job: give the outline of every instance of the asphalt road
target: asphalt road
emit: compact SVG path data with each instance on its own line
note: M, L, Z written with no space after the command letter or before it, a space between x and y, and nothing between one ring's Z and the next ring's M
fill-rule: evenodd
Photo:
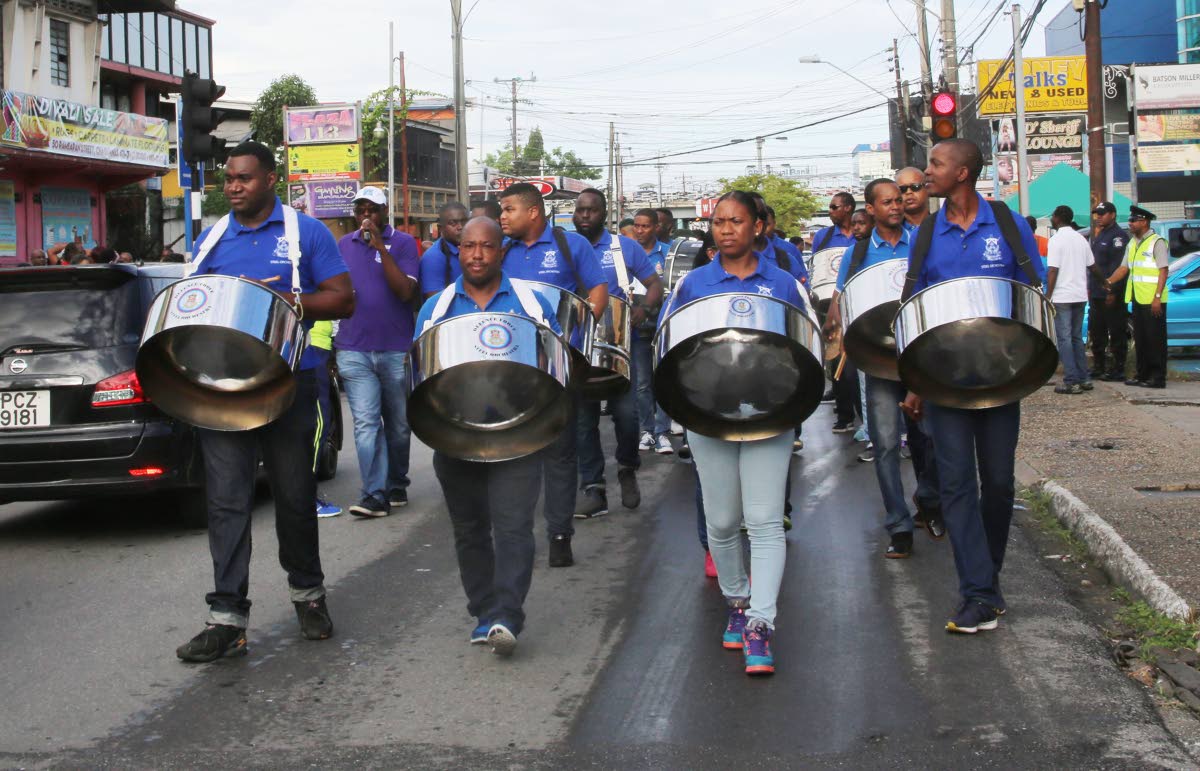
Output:
M806 447L794 463L792 496L796 509L776 635L777 675L752 681L741 672L740 655L722 650L723 604L714 582L704 578L694 522L692 467L673 458L644 457L642 508L578 524L575 567L548 570L542 532L525 633L514 658L505 661L465 642L469 627L443 505L425 448L414 448L412 505L385 520L361 521L346 516L321 522L322 546L336 636L325 642L301 641L275 554L270 501L263 495L255 514L250 656L201 666L181 665L172 651L201 628L211 567L203 531L182 529L144 500L0 506L0 562L3 566L0 766L160 768L216 766L636 768L934 767L1061 768L1194 767L1194 763L1164 728L1146 695L1110 662L1104 639L1065 598L1064 589L1016 528L1004 577L1010 608L998 631L969 638L946 635L942 627L956 600L950 545L918 534L913 560L885 561L880 499L871 465L856 463L857 444L831 433L828 406L806 424ZM356 497L357 467L348 447L336 481L322 486L326 496L347 504Z

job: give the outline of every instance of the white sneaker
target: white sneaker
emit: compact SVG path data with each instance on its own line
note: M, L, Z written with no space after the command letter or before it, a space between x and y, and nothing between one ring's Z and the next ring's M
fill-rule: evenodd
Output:
M643 432L639 441L638 448L641 451L651 451L655 449L655 441L650 432Z
M655 446L655 452L662 455L669 455L674 453L674 449L670 441L666 435L660 435Z
M677 422L672 421L670 427L670 434L678 436L683 435L684 431L683 427Z

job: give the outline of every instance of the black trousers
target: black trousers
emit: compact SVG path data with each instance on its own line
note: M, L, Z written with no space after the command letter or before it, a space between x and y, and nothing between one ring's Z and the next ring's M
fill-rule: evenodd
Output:
M1121 301L1123 294L1114 305L1108 306L1103 299L1090 299L1088 336L1093 356L1093 370L1099 373L1114 372L1124 374L1128 349L1127 320L1129 315L1126 304ZM1106 357L1106 351L1111 352Z
M860 395L858 372L853 364L847 361L843 369L841 378L833 381L833 388L835 399L835 414L837 422L848 423L853 422L856 415L860 418L862 417L862 406Z
M548 446L535 455L541 459L545 491L545 504L543 510L548 539L558 535L574 536L573 518L579 483L578 430L577 426L580 401L576 393L564 431Z
M260 453L274 501L280 565L285 569L293 601L316 599L324 595L315 504L316 488L312 462L316 421L317 387L313 370L304 370L296 374L296 395L291 407L275 421L256 430L236 432L198 431L206 472L209 544L214 566L215 588L205 598L210 607L210 622L246 627L251 603L248 597L249 566L251 554L251 511L253 507L257 463Z
M1162 304L1163 316L1156 318L1151 311L1151 305L1143 305L1134 301L1132 314L1136 359L1136 379L1157 383L1165 382L1166 376L1167 348L1167 303Z
M462 584L468 600L467 611L475 618L504 623L515 634L520 634L525 620L523 604L531 584L535 551L533 520L542 474L542 460L539 454L497 463L484 463L460 460L435 452L432 465L443 491L453 528L457 560Z

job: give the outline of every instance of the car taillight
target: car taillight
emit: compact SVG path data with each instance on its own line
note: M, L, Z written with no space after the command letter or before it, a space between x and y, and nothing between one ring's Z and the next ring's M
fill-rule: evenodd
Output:
M129 370L102 380L96 385L92 400L92 407L100 407L119 406L143 403L148 401L144 395L135 371Z
M144 467L142 468L135 468L129 470L130 475L137 477L158 476L163 475L166 471L160 467Z

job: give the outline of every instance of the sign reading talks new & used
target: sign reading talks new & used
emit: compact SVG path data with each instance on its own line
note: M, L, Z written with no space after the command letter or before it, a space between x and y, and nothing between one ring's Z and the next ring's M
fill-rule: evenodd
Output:
M1086 57L1082 56L1034 57L1024 59L1021 82L1024 90L1026 114L1060 112L1085 112L1087 108ZM1012 61L1002 60L982 60L977 65L977 81L981 90L995 79L1002 65L1006 65L991 93L979 103L979 115L1010 115L1016 113L1016 86L1014 82Z
M4 145L40 152L90 159L164 168L168 167L168 125L165 120L12 91L3 91L3 130L0 140Z

